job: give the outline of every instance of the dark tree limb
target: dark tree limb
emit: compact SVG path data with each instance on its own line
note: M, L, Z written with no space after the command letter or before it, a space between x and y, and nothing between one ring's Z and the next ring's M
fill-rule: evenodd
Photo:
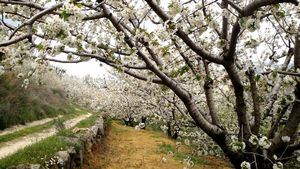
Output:
M258 135L260 127L261 111L260 107L259 92L257 88L256 82L255 79L255 73L253 68L249 68L249 70L247 72L248 77L250 82L251 94L253 105L253 112L252 114L254 118L254 123L251 129L252 130L252 134L257 135Z

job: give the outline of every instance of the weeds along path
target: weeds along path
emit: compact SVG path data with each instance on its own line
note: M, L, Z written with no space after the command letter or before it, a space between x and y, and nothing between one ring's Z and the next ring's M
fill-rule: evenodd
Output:
M135 169L139 168L146 169L181 169L187 166L187 163L183 160L188 156L191 149L186 146L182 146L177 150L175 149L176 145L175 141L168 138L164 133L160 132L144 130L136 131L134 128L125 126L117 122L113 122L110 128L109 128L107 136L104 138L103 142L98 145L94 146L93 151L87 159L83 167L85 169ZM224 160L219 158L208 156L203 156L194 160L195 165L189 169L231 169L230 164ZM173 153L175 154L169 153L170 149Z
M54 126L50 128L37 133L30 134L26 136L10 141L0 144L0 159L1 159L7 156L16 152L21 149L25 148L27 146L31 145L48 137L55 135L57 132L57 131ZM93 114L88 113L88 114L81 115L75 118L68 120L64 122L64 126L68 129L74 126L81 121L91 116Z
M17 131L21 130L25 128L41 125L49 122L55 119L62 117L62 115L60 115L54 118L47 118L40 120L34 121L30 123L26 123L25 125L19 125L13 126L2 131L0 131L0 136L16 132Z

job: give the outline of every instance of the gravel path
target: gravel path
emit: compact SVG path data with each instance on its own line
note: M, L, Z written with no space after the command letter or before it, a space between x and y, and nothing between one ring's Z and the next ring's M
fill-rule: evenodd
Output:
M44 124L55 119L62 117L62 115L60 115L54 118L47 118L40 120L34 121L30 123L26 123L25 125L16 125L11 127L4 130L0 130L0 136L16 132L17 131L21 130L25 128L31 127Z
M0 159L1 159L7 156L16 152L21 149L25 148L25 147L41 141L41 140L54 135L58 132L57 131L54 126L53 127L42 131L39 133L35 133L7 142L0 144ZM64 124L67 129L72 127L74 126L81 121L91 116L90 112L89 114L82 115L72 119L66 121Z

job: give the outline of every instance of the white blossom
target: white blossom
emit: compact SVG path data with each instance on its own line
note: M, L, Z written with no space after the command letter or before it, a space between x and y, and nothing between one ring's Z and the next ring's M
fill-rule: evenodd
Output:
M190 140L189 139L185 139L184 142L186 145L190 145Z
M290 142L290 137L288 136L282 136L281 138L283 142L287 143Z
M4 67L0 65L0 76L4 74L5 72Z
M19 73L17 76L18 79L19 77L19 79L24 77L24 74L23 73Z
M251 169L251 166L249 162L243 161L240 166L241 166L241 169Z
M280 162L276 162L278 163L274 163L272 168L275 169L283 169L283 164Z
M257 20L253 18L251 18L246 21L246 25L245 25L247 29L251 32L252 32L258 29L259 28L259 24Z
M271 145L271 143L266 136L264 136L258 140L260 141L258 142L259 146L263 147L264 149L268 149Z
M167 161L167 158L166 157L162 157L161 161L164 163L168 162Z
M258 137L255 135L251 135L249 139L249 142L253 145L257 145L259 140L258 141Z

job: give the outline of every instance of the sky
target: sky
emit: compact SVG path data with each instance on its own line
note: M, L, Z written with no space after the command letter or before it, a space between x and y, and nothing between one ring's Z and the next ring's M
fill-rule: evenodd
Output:
M112 68L94 59L92 59L90 60L85 62L75 63L66 63L50 62L50 64L56 67L59 67L65 70L67 74L76 76L81 77L85 77L83 76L89 75L95 78L106 78L110 77L109 70L113 69ZM67 60L66 58L66 54L60 54L55 57L55 59L60 60Z

